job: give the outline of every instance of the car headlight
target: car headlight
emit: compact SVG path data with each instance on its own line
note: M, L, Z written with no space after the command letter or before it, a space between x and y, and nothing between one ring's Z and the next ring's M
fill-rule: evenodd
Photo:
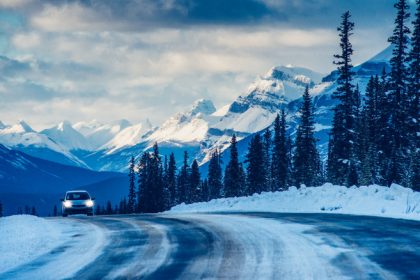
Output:
M87 202L86 200L86 206L89 207L93 207L94 203L92 200L88 200Z
M72 205L71 201L67 201L69 200L65 201L64 201L63 205L65 205L63 206L67 208L72 207Z

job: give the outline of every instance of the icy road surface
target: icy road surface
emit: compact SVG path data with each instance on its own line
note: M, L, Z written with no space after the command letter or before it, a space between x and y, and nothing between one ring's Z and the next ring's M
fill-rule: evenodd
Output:
M220 213L218 214L178 214L81 217L71 218L67 221L82 225L91 226L101 242L89 241L94 244L101 244L101 248L89 248L87 241L93 237L84 231L76 232L79 227L73 227L72 238L66 243L18 267L0 274L0 279L140 279L420 279L420 222L416 221L381 218L377 217L324 214L244 213Z

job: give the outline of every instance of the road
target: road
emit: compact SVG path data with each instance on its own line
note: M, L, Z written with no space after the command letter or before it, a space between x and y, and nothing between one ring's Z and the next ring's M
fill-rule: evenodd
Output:
M69 243L61 246L31 262L0 275L0 279L184 279L420 279L420 222L405 220L380 218L376 217L329 214L238 213L214 213L212 214L173 214L78 217L69 218L70 222L93 225L102 237L91 241L92 246L86 246L86 242L78 242L84 238L82 233L78 234L76 226ZM79 264L71 256L75 254L96 256ZM91 255L93 246L100 253Z

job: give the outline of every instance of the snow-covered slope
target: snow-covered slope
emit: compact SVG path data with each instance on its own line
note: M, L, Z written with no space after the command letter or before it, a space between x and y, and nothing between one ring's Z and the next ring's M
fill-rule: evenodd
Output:
M126 127L118 132L112 139L99 148L99 150L106 150L106 153L112 153L122 148L126 147L130 147L135 145L142 141L145 135L149 134L153 129L153 127L149 120L144 121L146 122Z
M99 149L107 143L111 141L119 133L123 130L133 125L129 121L122 119L124 120L115 121L108 124L103 124L95 120L88 122L79 122L73 125L73 128L83 135L87 140L90 144L93 150Z
M46 135L35 131L25 122L23 121L11 126L4 125L3 129L0 129L0 143L8 147L12 147L36 157L61 163L79 166L85 166L85 164L81 161L68 150Z
M384 216L393 217L401 217L420 220L420 192L415 192L411 189L402 187L394 184L390 187L383 187L375 185L349 188L341 186L338 186L327 183L319 187L302 187L298 189L294 187L289 188L289 190L282 192L267 192L247 197L213 199L209 202L194 203L189 205L181 204L174 207L169 212L178 213L183 213L231 211L264 212L313 213L335 213Z
M91 150L92 146L83 135L76 131L68 121L63 121L57 125L48 129L43 130L39 133L46 135L57 143L70 150L78 150L76 149L85 150Z

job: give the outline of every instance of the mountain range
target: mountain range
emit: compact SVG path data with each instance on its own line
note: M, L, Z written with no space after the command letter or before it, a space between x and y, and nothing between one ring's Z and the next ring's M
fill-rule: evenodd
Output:
M97 121L71 123L64 121L50 128L37 132L24 121L14 125L7 125L0 122L0 143L11 149L23 152L31 156L63 164L86 168L98 171L126 171L128 161L131 156L137 156L143 151L150 149L154 143L158 141L162 154L173 152L181 163L183 151L188 151L191 158L196 158L202 166L215 149L225 151L233 134L236 134L239 141L265 129L271 125L278 112L282 109L287 111L288 131L293 138L299 115L298 109L305 86L309 86L314 102L316 136L321 155L325 156L332 115L332 108L335 104L332 94L336 88L337 71L333 71L326 76L303 67L283 66L272 67L266 74L256 78L246 91L229 104L217 109L210 100L197 100L190 109L174 115L159 126L154 126L147 120L133 125L128 120L120 120L105 125ZM369 77L376 74L380 75L383 69L389 70L389 62L391 55L391 46L367 61L354 67L355 81L363 95Z

